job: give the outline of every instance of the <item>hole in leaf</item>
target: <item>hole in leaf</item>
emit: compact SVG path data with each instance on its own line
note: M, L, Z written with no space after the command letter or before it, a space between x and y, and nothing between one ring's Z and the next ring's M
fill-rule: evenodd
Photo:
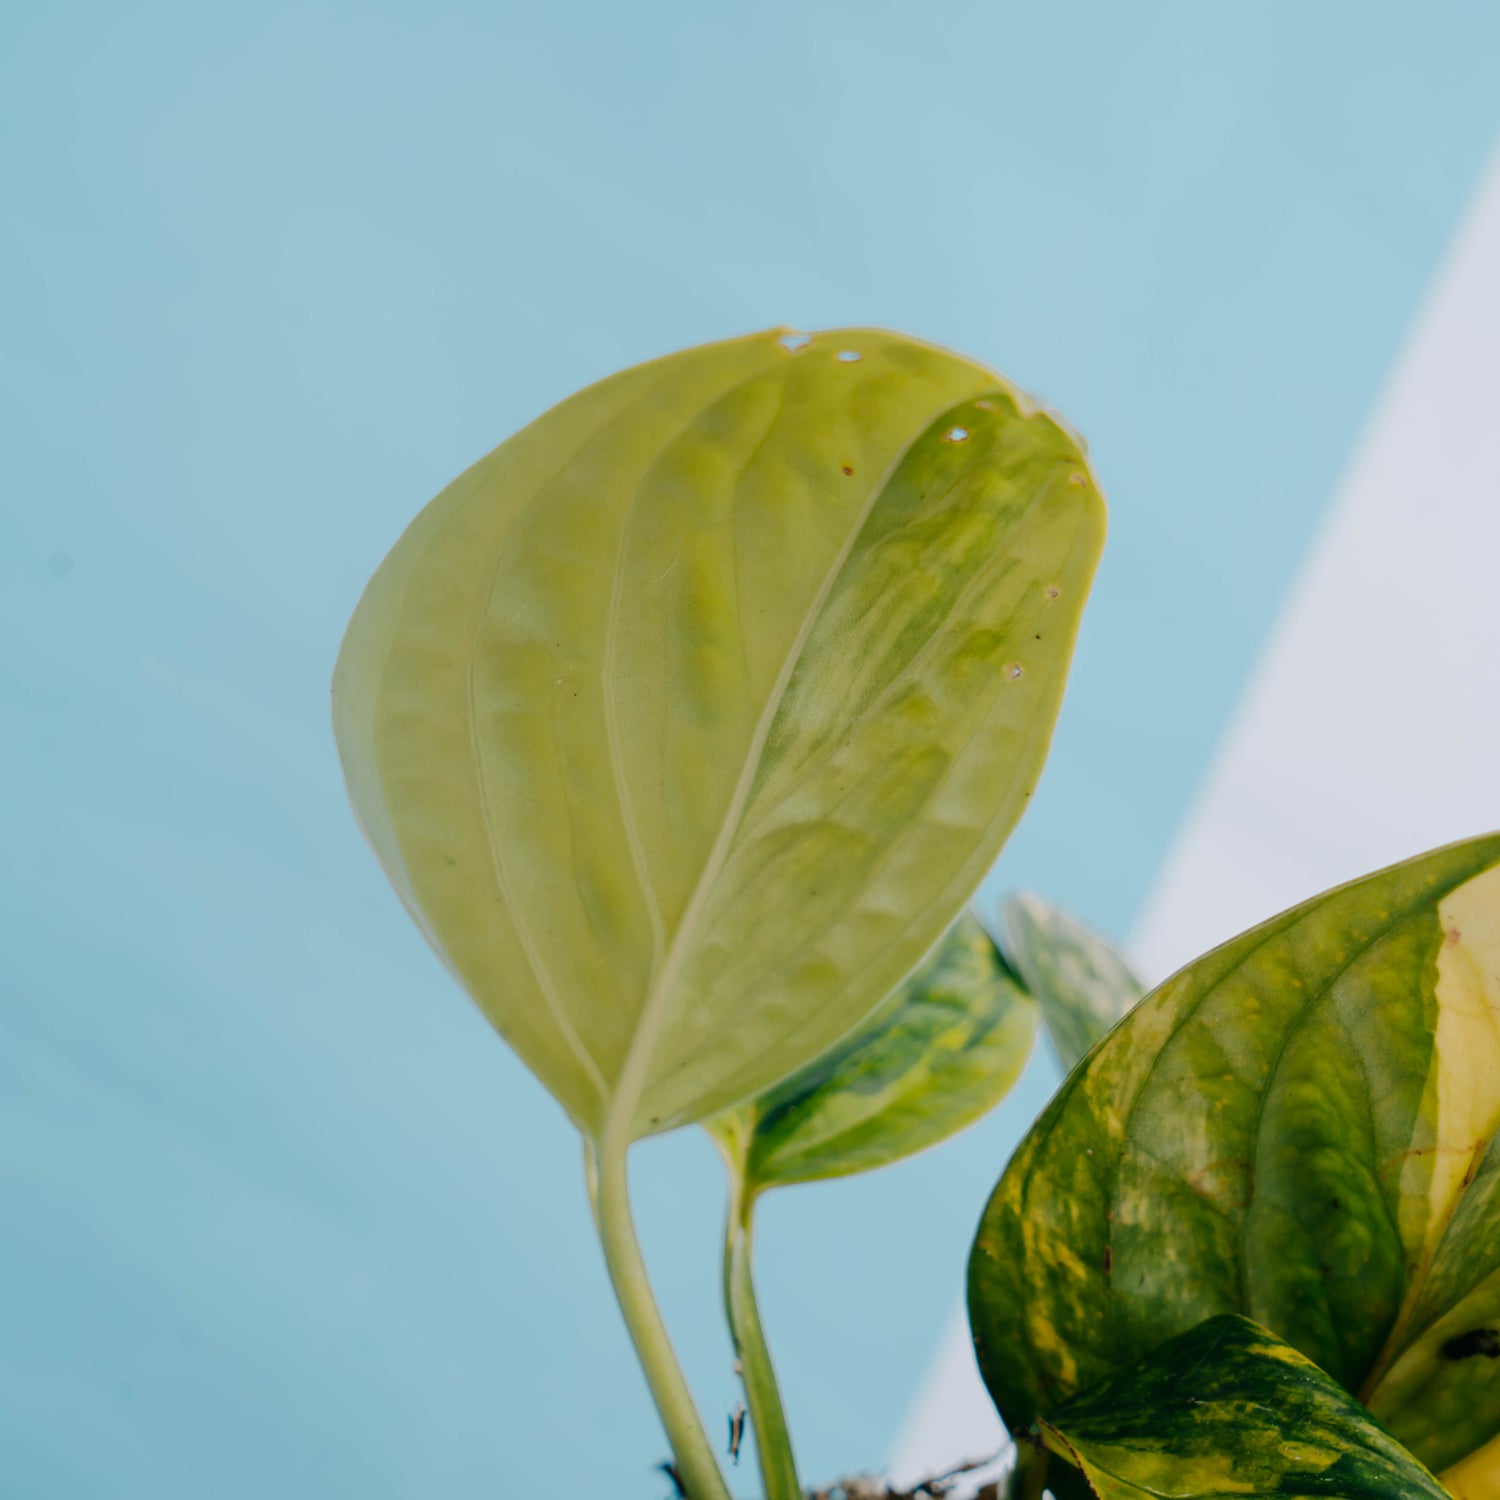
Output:
M805 333L795 332L789 332L779 337L778 342L787 352L796 352L808 345L811 341L811 337Z
M1018 663L1012 663L1006 670L1006 676L1011 680L1019 680L1023 675L1023 667Z
M969 430L961 426L954 426L944 436L944 440L953 443L960 443L966 441L969 436Z
M843 350L838 353L836 357L840 362L850 363L859 361L862 357L861 353L851 350Z

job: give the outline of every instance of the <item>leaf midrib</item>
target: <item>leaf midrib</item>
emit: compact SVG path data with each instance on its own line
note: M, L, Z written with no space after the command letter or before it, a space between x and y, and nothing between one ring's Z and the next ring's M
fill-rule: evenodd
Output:
M780 789L777 799L764 805L745 827L746 838L751 841L764 835L777 810L829 763L839 746L862 733L894 701L938 651L942 630L934 630L884 686L859 711L843 735L818 748L794 774L792 780ZM982 593L994 583L993 569L983 561L953 599L942 624L946 627L976 595ZM1007 540L1024 527L1048 492L1048 482L1043 481L1006 527ZM968 475L960 473L941 495L944 500L965 483Z
M955 403L948 399L933 409L906 444L901 446L871 489L809 603L751 736L736 784L713 845L643 1005L600 1134L601 1142L612 1139L628 1145L635 1111L645 1090L645 1077L669 1003L690 952L700 918L732 848L752 792L765 743L808 640L833 587L895 472L932 423Z
M1023 753L1017 757L1006 785L1005 793L994 815L986 824L976 840L976 846L982 843L989 829L1009 817L1018 817L1013 808L1011 792L1017 775L1028 762L1028 757ZM828 997L830 1005L839 998L874 963L880 961L886 951L925 916L926 907L903 925L895 938L870 959L849 973L839 988ZM1045 692L1038 697L1036 706L1025 722L1026 745L1030 744L1039 720L1047 719L1047 710L1051 706L1052 714L1049 723L1056 723L1057 701L1048 699ZM938 786L945 785L952 774L953 766L983 728L976 727L955 753L952 761L939 780ZM797 1026L782 1035L780 1042L785 1043L793 1039L809 1026L816 1023L817 1015L804 1016ZM789 959L767 979L778 980L796 965L796 956ZM894 845L881 858L873 868L877 870L885 868L894 853ZM1033 498L1018 520L1018 524L1024 521L1034 510L1040 494ZM694 1061L706 1047L704 1043L684 1061ZM1076 541L1071 544L1064 567L1072 560L1076 546ZM820 930L820 935L826 932L838 919L834 918ZM758 837L762 829L758 826L753 830ZM964 893L964 900L972 893L972 888Z

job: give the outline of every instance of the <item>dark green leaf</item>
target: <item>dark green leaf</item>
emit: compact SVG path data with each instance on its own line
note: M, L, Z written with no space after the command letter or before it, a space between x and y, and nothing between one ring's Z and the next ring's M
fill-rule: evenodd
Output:
M1267 1500L1273 1497L1337 1497L1346 1500L1446 1500L1445 1492L1415 1458L1376 1424L1360 1404L1309 1360L1256 1324L1238 1316L1220 1316L1166 1342L1138 1363L1100 1382L1038 1425L1046 1445L1082 1470L1099 1500L1206 1500L1230 1496Z
M969 1310L982 1371L1006 1421L1015 1430L1208 1316L1239 1312L1275 1331L1356 1394L1429 1468L1444 1470L1500 1433L1500 1363L1472 1340L1477 1329L1500 1328L1500 1178L1495 1138L1500 1116L1500 836L1453 845L1334 890L1275 918L1196 961L1148 996L1073 1073L1015 1155L987 1207L970 1261Z

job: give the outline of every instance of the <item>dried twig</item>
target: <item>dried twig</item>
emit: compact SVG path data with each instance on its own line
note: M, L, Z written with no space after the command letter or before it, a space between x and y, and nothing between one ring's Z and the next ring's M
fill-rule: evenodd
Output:
M886 1481L869 1476L850 1476L809 1494L809 1500L941 1500L952 1492L965 1477L989 1467L1001 1456L998 1452L982 1458L967 1460L920 1481L911 1488L897 1488ZM1000 1490L998 1482L985 1483L973 1496L973 1500L999 1500Z
M988 1456L964 1461L920 1481L910 1488L897 1488L884 1479L868 1475L848 1476L809 1493L806 1500L943 1500L952 1494L964 1478L990 1467L1002 1456L1000 1452ZM986 1482L971 1494L970 1500L1002 1500L1003 1486L999 1480ZM675 1492L673 1500L689 1500L674 1465L664 1461L656 1467L673 1481Z

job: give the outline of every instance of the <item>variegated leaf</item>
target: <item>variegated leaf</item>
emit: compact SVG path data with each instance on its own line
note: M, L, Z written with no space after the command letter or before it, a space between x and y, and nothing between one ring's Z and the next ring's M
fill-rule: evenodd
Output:
M1149 995L1072 1074L1003 1174L982 1221L970 1261L969 1310L982 1370L1007 1424L1021 1426L1210 1315L1243 1312L1287 1340L1356 1394L1432 1470L1447 1468L1500 1434L1500 1383L1488 1329L1500 1330L1500 1162L1500 835L1450 846L1339 888L1286 912L1196 961Z
M986 1113L1009 1091L1025 1064L1035 1029L1036 1009L977 919L966 912L917 971L860 1027L836 1047L760 1097L711 1123L712 1132L741 1160L745 1191L751 1196L773 1185L838 1177L879 1167L937 1144Z
M1253 1322L1237 1316L1220 1316L1166 1342L1142 1360L1095 1385L1038 1425L1047 1447L1080 1469L1098 1500L1221 1500L1227 1496L1266 1500L1282 1497L1327 1497L1331 1500L1448 1500L1444 1490L1408 1451L1380 1428L1360 1404L1312 1362Z

